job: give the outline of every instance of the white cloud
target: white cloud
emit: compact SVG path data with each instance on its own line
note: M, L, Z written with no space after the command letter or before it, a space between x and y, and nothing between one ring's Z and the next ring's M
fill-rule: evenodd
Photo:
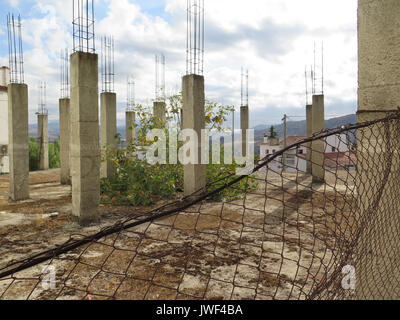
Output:
M9 0L7 1L11 7L16 8L17 8L20 2L19 0Z
M209 98L240 106L240 66L247 66L250 72L250 109L265 109L265 119L253 119L252 124L268 122L268 107L280 107L283 114L286 108L304 108L304 66L313 62L313 42L324 40L325 52L326 103L341 101L350 102L356 100L357 76L357 51L356 24L357 0L304 0L300 1L286 0L251 0L243 1L221 0L215 1L205 0L206 16L206 42L205 65L206 94ZM96 32L98 36L108 34L114 35L116 48L115 58L118 101L122 104L126 98L126 76L133 73L137 80L137 97L140 102L152 101L154 93L154 54L163 51L167 59L167 92L180 86L182 76L185 71L186 27L185 0L166 0L166 11L168 18L155 17L145 13L137 2L125 0L99 1L109 5L104 18L96 22ZM25 52L27 81L30 86L31 110L36 111L37 83L39 79L48 81L48 101L52 118L56 119L58 115L57 101L59 92L58 75L58 51L71 44L71 20L72 10L65 0L37 0L35 6L41 17L24 20L24 40L30 46ZM355 107L347 112L355 112ZM9 1L17 5L18 1ZM7 57L0 57L1 61Z

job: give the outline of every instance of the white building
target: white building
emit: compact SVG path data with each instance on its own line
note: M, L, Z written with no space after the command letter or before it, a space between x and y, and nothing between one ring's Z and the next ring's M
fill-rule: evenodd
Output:
M9 173L9 165L8 146L9 142L8 129L8 86L10 78L9 69L8 67L1 67L0 70L0 174Z
M291 149L286 154L286 171L289 172L306 171L307 166L305 156L307 153L306 145L301 144ZM325 143L325 154L338 153L344 153L349 151L349 143L346 134L342 134L331 136L326 138ZM270 157L284 148L284 141L277 139L270 139L266 133L264 137L264 142L260 144L260 158L261 160L267 157ZM283 156L281 155L269 163L268 168L273 171L280 172L283 170ZM304 136L291 135L287 137L286 146L291 146L307 138Z

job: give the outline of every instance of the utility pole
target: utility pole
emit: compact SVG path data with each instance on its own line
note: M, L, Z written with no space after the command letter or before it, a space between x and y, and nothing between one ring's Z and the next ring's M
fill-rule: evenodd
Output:
M283 148L286 149L287 145L287 115L285 114L283 119L282 120L284 123L284 144ZM283 170L281 171L285 172L286 170L286 152L284 152L283 155Z
M232 114L232 159L234 159L235 143L235 107L233 107Z

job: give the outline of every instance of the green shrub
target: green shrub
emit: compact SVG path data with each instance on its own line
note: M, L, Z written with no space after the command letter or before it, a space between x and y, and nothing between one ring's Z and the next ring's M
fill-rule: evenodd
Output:
M102 160L111 160L116 164L117 172L112 179L101 179L101 191L102 203L117 205L151 205L161 198L173 198L183 191L183 165L179 164L151 165L144 161L128 156L136 151L136 146L132 145L116 151L110 151L106 146L106 154ZM207 165L207 177L208 191L215 190L237 178L235 172L240 166L236 163L229 165L217 165L211 164ZM220 132L224 130L223 125L233 108L215 103L206 101L206 122L207 128ZM137 143L142 146L149 145L153 142L147 141L146 136L149 131L155 128L161 128L162 124L156 122L151 112L138 104L135 111L140 125L137 131ZM223 199L230 201L242 197L247 189L256 187L256 183L249 183L248 179L244 179L231 188L228 188L213 196L212 200L219 201ZM179 94L168 98L167 119L175 124L180 131L180 118L182 106L182 96ZM166 132L167 144L167 159L168 155L168 132ZM221 160L225 151L221 147ZM178 148L184 144L179 141ZM227 178L218 181L222 176ZM121 139L118 135L115 139Z
M29 163L30 171L37 171L39 168L39 146L37 142L35 137L30 137L29 142ZM52 169L56 168L60 168L60 146L58 141L57 141L52 144L49 144L49 168Z
M35 137L30 137L29 142L29 165L30 171L36 171L38 170L39 160L39 148Z
M56 141L52 144L49 144L49 165L50 169L59 168L60 168L60 146L58 141Z

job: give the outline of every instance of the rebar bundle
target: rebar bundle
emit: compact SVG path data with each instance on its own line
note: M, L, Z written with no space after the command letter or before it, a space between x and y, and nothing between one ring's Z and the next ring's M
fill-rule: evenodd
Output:
M311 67L312 95L324 94L324 45L322 41L321 46L320 48L317 47L315 41L314 44L314 58L313 67ZM320 61L318 61L317 56L320 56Z
M10 80L11 83L24 83L24 61L23 57L22 34L22 29L21 18L19 14L17 20L12 13L7 15L8 38L9 58Z
M241 70L241 106L248 106L249 104L249 74L248 70L244 71L243 67Z
M70 82L69 61L69 51L66 47L66 49L60 51L60 98L62 99L66 99L70 98Z
M38 99L38 110L37 114L42 115L47 115L48 113L47 104L46 99L47 101L46 92L46 86L47 88L46 82L42 81L39 82L38 91L39 94Z
M186 62L186 74L191 74L202 75L204 68L204 35L205 31L204 22L204 0L187 0L187 39Z
M95 26L94 9L94 0L73 0L73 50L74 52L81 51L79 52L95 53L95 31L94 24Z
M101 37L101 63L102 85L102 92L114 92L115 73L114 58L114 40L112 36L108 37Z
M133 76L128 76L127 81L127 111L134 111L136 103L135 102L135 81Z
M156 53L155 58L155 76L156 80L155 85L155 101L157 102L161 102L165 101L166 97L165 96L165 58L164 54L157 55Z

